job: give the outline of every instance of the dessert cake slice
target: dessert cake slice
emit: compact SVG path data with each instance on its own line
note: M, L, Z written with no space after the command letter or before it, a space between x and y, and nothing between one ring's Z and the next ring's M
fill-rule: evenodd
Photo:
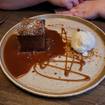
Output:
M21 52L25 52L40 51L45 51L46 49L46 40L45 25L45 20L33 19L24 19L20 24L18 30L18 34L17 38L20 44L20 48L19 46Z

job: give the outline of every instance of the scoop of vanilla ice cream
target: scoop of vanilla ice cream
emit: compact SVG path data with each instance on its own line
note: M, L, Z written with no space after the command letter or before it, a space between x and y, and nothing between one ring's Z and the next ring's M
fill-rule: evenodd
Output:
M88 52L89 51L95 47L95 45L96 41L94 36L93 36L91 32L87 31L79 30L81 31L76 31L72 34L71 41L71 47L76 51L83 54L85 56L87 56Z

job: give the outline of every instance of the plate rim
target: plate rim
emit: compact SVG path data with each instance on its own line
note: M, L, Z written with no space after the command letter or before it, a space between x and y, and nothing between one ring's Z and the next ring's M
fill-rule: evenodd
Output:
M8 70L9 69L5 70L5 68L2 63L2 62L1 58L2 60L1 55L0 53L0 63L1 69L3 72L12 83L14 83L14 84L22 89L34 94L42 96L50 97L55 98L59 98L64 97L73 96L77 95L82 94L94 88L105 79L105 74L104 74L101 76L100 76L98 80L93 80L96 82L92 84L90 84L92 85L78 92L62 94L58 95L60 94L57 95L44 93L41 93L37 91L35 91L30 88L28 88L17 81ZM67 16L55 14L45 14L43 15L39 15L31 17L29 18L36 18L49 17L53 17L53 16L57 18L66 18L64 19L68 18L66 19L74 18L82 21L83 22L93 26L94 27L96 28L94 29L98 29L96 30L104 34L102 35L105 35L105 34L103 30L102 30L97 26L91 22L87 20L85 20L79 17L73 16ZM14 27L15 27L21 22L18 23L8 30L1 39L0 43L0 47L1 46L5 38L8 34L10 31L14 29ZM0 51L1 53L1 49ZM104 68L105 70L105 67Z

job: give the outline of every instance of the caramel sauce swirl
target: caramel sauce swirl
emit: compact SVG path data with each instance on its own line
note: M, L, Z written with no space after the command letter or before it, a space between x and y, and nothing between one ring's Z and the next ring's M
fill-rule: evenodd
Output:
M34 66L34 70L33 74L35 72L40 75L46 78L52 79L56 80L77 82L82 81L90 80L90 77L86 74L82 74L83 67L85 63L85 62L82 55L76 52L70 47L69 43L70 43L67 37L67 33L64 28L63 26L62 26L60 35L57 31L55 31L46 29L47 43L48 47L49 46L47 51L41 52L23 53L19 51L19 43L16 36L18 35L13 35L8 39L6 44L5 46L4 53L4 57L5 63L7 67L11 74L15 77L17 77L21 75L25 74L29 71L32 66ZM70 73L73 73L79 76L81 76L84 78L76 80L60 78L53 77L46 75L44 75L37 70L36 68L37 64L39 66L41 70L45 70L45 68L49 66L50 67L56 69L63 70L65 78L66 77L68 77ZM63 62L64 64L64 68L56 66L57 65L53 65L49 64L52 62L56 63L56 62L60 63ZM78 68L78 72L72 69L74 64L78 64L80 67ZM53 58L59 57L61 56L64 56L65 58L65 60L59 60L61 59L56 60ZM73 60L69 60L70 57ZM68 68L68 64L69 62L69 66Z

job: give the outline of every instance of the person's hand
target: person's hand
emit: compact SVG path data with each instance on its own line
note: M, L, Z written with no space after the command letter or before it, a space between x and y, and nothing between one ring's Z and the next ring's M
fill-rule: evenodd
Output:
M55 5L67 8L67 9L71 9L72 7L76 6L81 2L84 0L49 0L47 1Z
M70 10L61 12L59 12L59 14L73 16L78 16L82 18L89 19L93 19L97 17L99 13L99 12L100 8L99 10L100 7L102 11L102 5L99 5L104 3L102 2L101 4L100 1L103 1L101 0L99 1L95 0L91 0L87 1L89 0L85 1L84 2L79 4L78 6L74 7Z
M78 5L77 6L72 8L72 9L65 11L57 12L57 14L66 15L72 16L76 16L87 19L94 19L98 17L101 17L105 19L105 0L83 0L83 2Z

